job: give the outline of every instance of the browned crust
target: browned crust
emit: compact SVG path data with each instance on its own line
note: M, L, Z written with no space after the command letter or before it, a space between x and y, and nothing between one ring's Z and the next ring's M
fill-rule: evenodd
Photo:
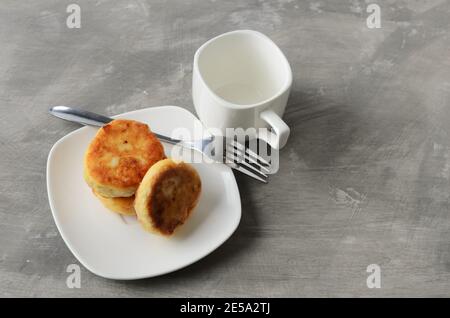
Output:
M99 130L89 146L85 155L85 178L88 183L98 194L108 197L114 197L129 196L133 195L142 179L149 168L155 163L165 157L163 147L160 142L150 130L146 124L131 120L115 120L110 123L99 129Z
M134 205L135 196L127 197L104 197L100 195L94 190L91 190L94 194L107 209L113 212L124 215L136 215Z
M201 191L201 180L195 169L191 166L183 162L177 163L169 159L165 159L154 165L147 173L136 194L135 209L139 219L144 227L150 231L165 235L171 235L180 225L184 224L195 207L199 199Z

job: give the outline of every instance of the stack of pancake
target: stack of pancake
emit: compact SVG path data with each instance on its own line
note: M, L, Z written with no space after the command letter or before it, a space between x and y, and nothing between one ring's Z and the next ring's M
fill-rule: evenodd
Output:
M146 124L131 120L114 120L99 130L87 149L84 160L84 178L97 198L102 202L105 207L114 212L125 215L137 215L138 219L145 229L158 234L169 235L173 233L177 227L183 224L189 216L198 201L201 189L200 177L193 167L185 163L166 159L162 145Z

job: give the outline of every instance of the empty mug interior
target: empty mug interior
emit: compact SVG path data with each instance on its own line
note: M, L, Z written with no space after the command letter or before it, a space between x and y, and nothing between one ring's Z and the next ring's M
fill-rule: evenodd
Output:
M249 31L238 31L225 34L208 42L199 52L197 61L199 71L205 83L217 96L230 103L240 105L250 105L260 103L280 94L288 87L291 76L289 66L283 54L273 42L260 33Z

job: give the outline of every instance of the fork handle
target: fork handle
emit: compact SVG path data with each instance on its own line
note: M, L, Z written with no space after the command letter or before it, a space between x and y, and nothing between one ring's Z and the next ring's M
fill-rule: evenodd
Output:
M101 127L108 123L114 119L87 111L65 106L54 106L49 109L49 113L57 117L67 121L78 123L84 125L94 126Z
M64 106L54 106L49 109L49 113L54 116L62 119L68 121L78 123L84 125L92 126L101 127L113 120L113 118L108 117L88 111L78 109L70 107ZM176 139L163 135L153 132L156 137L165 142L175 145L179 145L190 149L189 144L181 142L183 140Z

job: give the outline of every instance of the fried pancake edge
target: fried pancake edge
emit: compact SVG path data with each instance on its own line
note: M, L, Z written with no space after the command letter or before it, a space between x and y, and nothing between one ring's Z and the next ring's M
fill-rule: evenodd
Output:
M128 197L114 197L112 198L108 197L104 197L99 194L94 190L92 190L93 193L99 200L103 205L106 208L112 212L117 213L123 215L131 216L135 216L136 214L134 207L134 196Z
M96 135L89 145L84 157L84 178L87 184L99 194L105 197L130 197L135 193L144 175L151 166L158 161L165 158L164 151L162 144L150 130L148 125L132 120L115 120L99 129ZM114 161L116 166L112 165Z
M188 219L199 200L201 192L201 180L196 170L190 165L183 162L176 162L170 159L166 159L160 161L151 167L142 181L136 193L135 204L135 209L138 219L145 230L154 233L166 236L170 236ZM184 174L184 177L188 176L191 180L187 183L182 184L184 187L192 185L193 191L188 194L193 196L194 200L187 206L185 211L186 215L176 227L170 231L168 231L160 225L159 226L152 207L161 207L162 204L168 202L159 202L155 196L160 191L164 191L164 189L160 189L161 185L165 178L177 176L177 174ZM176 200L183 200L187 197L180 197ZM165 211L171 212L167 208Z

